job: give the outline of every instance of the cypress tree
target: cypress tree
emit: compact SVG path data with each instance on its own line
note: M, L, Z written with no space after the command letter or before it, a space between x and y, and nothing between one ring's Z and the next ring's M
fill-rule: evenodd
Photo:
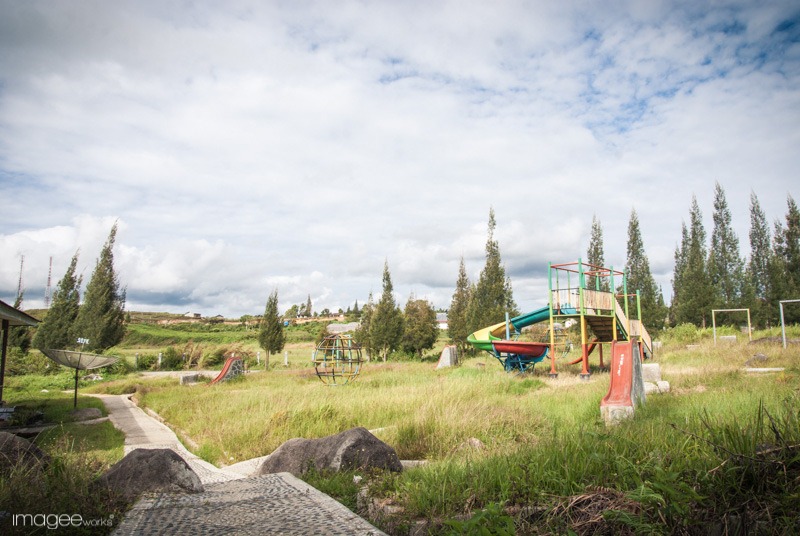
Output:
M682 323L686 322L705 327L706 319L710 317L710 312L713 302L713 293L711 288L706 265L707 254L706 235L702 220L702 214L695 196L693 196L690 214L690 224L688 250L684 252L685 258L685 265L679 277L680 285L676 290L678 298L678 308L676 312L676 323Z
M769 225L755 193L751 191L750 202L750 229L749 233L750 255L747 267L747 274L745 287L748 297L747 304L753 311L753 321L757 326L763 327L769 324L769 315L768 300L770 293L770 279L769 274L770 260L772 255Z
M470 305L468 313L469 332L504 321L506 312L513 316L518 313L513 297L510 279L506 277L505 269L502 264L498 242L493 237L496 224L494 212L490 207L487 242L485 247L486 255L485 266L481 272Z
M470 334L467 321L467 314L471 298L471 286L466 271L463 255L460 261L459 272L454 293L453 295L448 313L448 332L451 339L458 348L461 354L468 348L467 338Z
M776 221L775 225L773 254L773 266L771 271L772 301L775 311L778 311L778 300L797 299L800 292L800 211L790 194L787 199L788 210L785 218L786 226L781 225L780 221ZM796 307L788 307L784 310L786 323L795 323L800 322L800 310Z
M714 305L718 308L731 308L738 307L741 302L744 279L744 262L740 255L738 238L733 230L731 220L731 214L721 185L717 182L715 186L714 209L713 217L714 227L712 232L711 247L709 254L708 267L709 278L714 292Z
M436 320L436 312L427 300L416 299L412 293L404 309L404 326L401 344L404 351L415 354L421 359L424 350L433 348L438 336L439 329Z
M370 343L379 353L385 362L389 353L397 349L400 345L403 334L403 318L401 310L397 306L393 294L393 288L387 260L383 272L383 292L372 317L370 328Z
M79 310L77 318L74 323L72 335L74 340L80 337L90 340L85 347L91 351L102 351L121 342L125 332L125 290L121 289L113 264L113 250L118 225L114 223L108 238L102 249L84 296L84 301Z
M265 350L266 354L265 363L265 370L269 369L270 354L279 352L285 347L285 335L283 329L283 323L278 312L278 291L274 290L269 296L266 305L264 314L261 321L258 339L260 347Z
M370 335L371 323L375 307L372 292L370 292L367 302L361 309L360 320L359 327L355 330L354 337L355 342L361 346L365 353L368 360L370 359L373 352L373 347L371 343Z
M663 329L666 312L663 305L663 297L659 297L659 289L651 272L642 239L638 217L634 208L631 213L628 228L627 254L626 269L629 292L639 291L642 314L642 322L649 331L654 332Z
M9 329L8 347L13 348L18 348L23 354L27 354L32 344L32 337L30 329L28 326L14 326ZM21 310L23 299L24 291L21 291L15 300L13 307L16 309Z
M603 236L602 226L595 216L593 216L591 231L590 241L587 252L587 260L589 264L599 267L605 267ZM587 288L594 290L598 290L606 292L610 292L609 279L604 277L598 278L590 275L587 279ZM596 288L599 281L599 289Z
M674 255L675 262L672 281L673 285L672 298L670 308L670 323L673 327L678 324L679 316L678 311L680 308L682 281L686 269L688 253L690 248L690 235L685 223L686 222L682 222L682 236L681 243L676 248Z
M72 337L72 327L78 315L80 298L80 289L82 278L76 275L76 270L78 259L77 251L73 256L66 272L57 285L53 293L51 304L46 316L37 328L33 341L33 346L38 349L66 349L75 346L75 341Z

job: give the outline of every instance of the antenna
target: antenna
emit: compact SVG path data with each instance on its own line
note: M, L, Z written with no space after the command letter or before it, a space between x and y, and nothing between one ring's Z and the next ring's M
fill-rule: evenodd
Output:
M51 296L51 286L52 264L53 258L54 257L50 256L49 263L49 268L46 288L45 291L44 302L45 308L49 308L50 304Z
M20 266L20 270L18 283L17 296L17 300L19 300L22 294L23 290L23 273L24 259L24 255L21 255Z

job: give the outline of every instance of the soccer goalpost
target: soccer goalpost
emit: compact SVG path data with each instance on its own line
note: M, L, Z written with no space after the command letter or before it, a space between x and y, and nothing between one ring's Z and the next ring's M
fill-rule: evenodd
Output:
M787 347L787 343L785 330L784 313L784 306L783 308L784 303L796 303L800 302L800 299L794 299L792 300L783 300L779 301L780 314L782 335L783 348L786 349Z
M748 336L750 341L752 341L752 331L751 324L750 309L749 308L745 309L712 309L712 328L715 346L717 342L716 327L715 314L718 312L747 312L747 318Z

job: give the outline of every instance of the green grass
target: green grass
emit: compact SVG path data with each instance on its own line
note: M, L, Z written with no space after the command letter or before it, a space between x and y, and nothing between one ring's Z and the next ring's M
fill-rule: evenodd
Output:
M310 369L284 368L251 375L239 382L205 388L168 385L144 393L140 400L193 438L213 462L230 463L267 454L291 437L322 437L355 426L363 426L394 447L402 459L427 459L428 465L397 475L372 475L368 480L374 495L393 500L405 513L381 524L391 532L415 519L441 519L432 531L445 533L466 523L478 527L492 519L504 524L508 517L495 511L501 504L510 512L526 512L525 507L551 512L569 505L568 499L598 490L613 490L628 506L603 518L604 530L667 533L672 530L691 532L692 523L709 524L728 521L743 504L750 523L762 523L764 515L775 515L786 531L791 524L786 494L778 491L779 484L798 489L795 480L775 478L763 499L766 514L747 504L747 470L730 461L725 449L750 452L756 443L775 441L767 414L776 416L785 437L800 437L797 427L799 350L775 345L716 345L708 341L688 350L682 342L668 343L657 359L674 392L649 398L633 420L609 429L600 420L599 405L608 388L608 374L595 369L590 383L576 380L580 365L570 366L559 360L560 379L547 380L545 366L531 376L507 375L493 359L473 358L453 370L434 371L432 363L367 363L355 384L333 388L323 386ZM766 354L769 366L787 367L781 374L749 375L741 371L743 363L757 352ZM333 495L350 505L354 500L354 490L340 474L324 485L325 475L314 475L315 485L329 486ZM571 530L563 515L530 520L518 513L516 522L557 532ZM472 512L473 518L444 524L465 512ZM470 447L475 438L483 448Z
M400 474L361 474L373 497L394 503L403 513L373 521L390 533L400 533L418 519L435 520L428 528L435 534L507 530L511 519L520 533L633 534L707 533L712 530L731 531L744 522L749 530L791 534L799 530L793 509L800 497L800 410L800 349L795 344L784 350L775 338L781 331L759 332L754 338L773 337L771 342L748 344L742 335L737 344L714 344L710 331L684 327L663 334L664 345L655 358L673 389L670 394L650 396L633 419L608 429L600 419L599 405L608 388L608 373L598 369L596 356L592 356L591 382L579 382L580 365L566 365L578 352L558 360L559 380L548 379L549 364L539 365L533 375L517 376L504 373L496 360L485 355L468 359L458 368L434 371L434 360L443 339L425 362L391 360L387 363L366 362L357 381L344 387L325 387L315 376L309 360L315 344L298 330L288 348L289 366L283 366L283 355L272 356L271 368L222 385L179 386L177 379L147 380L134 375L84 388L95 392L136 393L139 401L188 434L198 446L197 455L221 465L265 455L292 437L320 437L361 425L395 448L401 459L426 459L429 464ZM306 480L355 509L358 487L351 481L355 473L307 475ZM781 374L751 375L742 371L743 364L757 353L768 359L758 366L786 367ZM248 343L208 330L208 347ZM38 381L28 380L27 400L48 399ZM786 336L797 339L800 329L792 327ZM124 355L153 349L129 347ZM738 333L734 328L719 329L717 335ZM49 379L55 386L67 379Z

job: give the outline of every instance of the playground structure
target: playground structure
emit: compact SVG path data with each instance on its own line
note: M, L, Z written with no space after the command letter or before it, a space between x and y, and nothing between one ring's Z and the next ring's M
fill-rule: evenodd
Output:
M360 368L362 363L361 346L354 341L351 335L342 334L327 336L318 345L313 355L314 366L316 374L324 384L331 386L343 385L355 380L360 372Z
M560 332L559 327L575 322L580 328L581 357L569 364L582 363L581 379L589 379L589 355L597 349L603 367L603 345L626 341L634 341L638 344L640 356L652 356L652 340L641 321L641 309L639 293L628 293L626 273L609 268L592 265L579 261L563 264L550 264L548 270L548 305L544 307L477 331L468 337L468 342L477 349L489 352L500 361L507 372L527 372L549 355L551 360L550 377L557 377L556 360L556 342ZM523 328L545 321L549 323L549 341L533 342L518 341ZM621 293L602 290L606 288L611 289L619 288Z
M225 363L220 373L207 385L212 385L229 380L240 375L244 374L244 363L242 359L238 357L232 356L227 358Z

